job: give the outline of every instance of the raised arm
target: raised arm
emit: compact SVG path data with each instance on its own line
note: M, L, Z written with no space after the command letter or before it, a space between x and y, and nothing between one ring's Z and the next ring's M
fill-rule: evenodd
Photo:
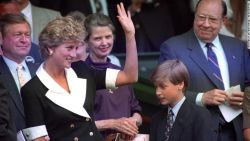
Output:
M126 40L126 56L125 65L123 70L119 72L116 81L116 86L132 83L137 81L138 79L138 64L137 51L135 37L135 30L134 25L132 21L131 16L129 12L126 13L123 3L121 3L117 5L118 15L117 17L124 31Z

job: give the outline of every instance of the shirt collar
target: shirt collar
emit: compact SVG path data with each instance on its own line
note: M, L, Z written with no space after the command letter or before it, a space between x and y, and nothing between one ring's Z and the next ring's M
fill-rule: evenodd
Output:
M220 43L218 35L217 35L215 39L212 41L213 47L217 47L220 46ZM206 43L202 41L196 36L199 43L202 48L207 48L205 47Z
M16 70L17 66L21 64L24 68L24 70L28 70L28 67L24 59L20 64L19 64L12 60L11 60L8 58L4 56L3 57L3 58L8 67L11 71L14 70Z
M185 100L186 99L184 95L183 97L173 108L172 106L172 110L174 114L174 119L175 119L181 106ZM169 109L170 109L170 108L169 107Z

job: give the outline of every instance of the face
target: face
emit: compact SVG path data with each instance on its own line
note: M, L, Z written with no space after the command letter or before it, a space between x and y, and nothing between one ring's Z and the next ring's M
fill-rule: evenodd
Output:
M30 29L28 24L26 23L19 23L17 24L13 24L6 27L5 34L2 35L2 49L4 56L18 63L22 62L24 60L25 56L27 56L31 48L31 44Z
M22 10L27 4L28 6L29 1L30 0L16 0L16 1L19 5L21 8Z
M114 39L114 37L111 29L107 26L98 26L93 28L92 27L92 32L90 36L89 35L89 40L87 42L90 49L90 53L93 60L102 60L106 61L107 57L110 53L113 47Z
M79 61L80 60L85 61L85 59L86 59L88 54L87 51L87 46L85 42L81 42L78 47L76 51L76 56L75 61Z
M75 60L76 56L76 51L78 47L79 43L80 42L72 41L68 41L55 48L50 48L49 51L52 52L50 56L46 59L49 59L53 61L55 65L55 67L59 67L60 69L69 68L71 67L71 63Z
M183 96L182 91L184 86L184 82L181 83L176 85L172 84L170 81L166 81L158 84L156 84L156 94L159 99L161 104L164 105L169 105L173 107Z
M8 14L12 13L13 14L20 14L20 10L18 4L15 2L10 2L8 3L1 3L0 6L1 7L0 11L0 15Z
M203 0L199 5L195 14L194 26L194 30L198 38L204 42L209 43L207 42L212 42L218 34L225 19L222 15L223 10L221 4L221 2L217 0Z

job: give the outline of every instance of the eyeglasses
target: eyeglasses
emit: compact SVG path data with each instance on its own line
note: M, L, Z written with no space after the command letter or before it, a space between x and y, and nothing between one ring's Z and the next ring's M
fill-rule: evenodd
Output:
M205 15L199 14L201 15L196 15L196 18L200 21L205 22L207 19L209 23L212 24L216 24L220 22L221 18L217 18Z

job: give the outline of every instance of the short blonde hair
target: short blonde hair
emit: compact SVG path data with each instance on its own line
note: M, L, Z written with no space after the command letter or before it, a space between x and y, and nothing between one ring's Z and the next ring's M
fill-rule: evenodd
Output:
M42 31L40 34L39 39L39 43L42 56L43 57L46 59L49 55L49 48L55 48L61 45L66 42L70 41L74 41L79 42L83 41L87 34L85 29L80 23L76 21L70 16L65 16L67 17L63 17L57 18L47 24L47 25Z

